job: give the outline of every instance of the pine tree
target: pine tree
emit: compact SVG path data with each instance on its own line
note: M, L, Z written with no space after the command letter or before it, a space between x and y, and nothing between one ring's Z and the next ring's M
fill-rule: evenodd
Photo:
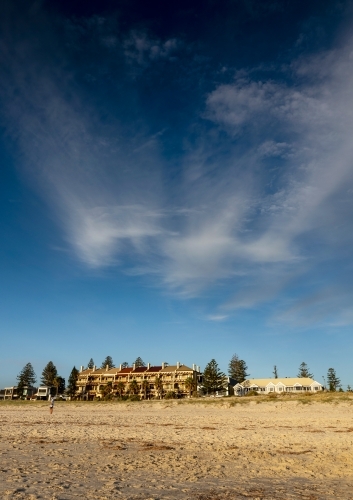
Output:
M79 372L76 368L75 366L74 366L69 376L68 381L67 389L67 393L71 398L75 397L77 390L77 381Z
M308 371L310 370L305 362L300 363L299 372L297 376L300 378L309 378L313 379L314 377L314 375Z
M33 367L31 363L27 363L21 371L19 375L17 377L18 383L17 388L17 392L20 398L23 394L23 391L24 387L29 386L33 386L36 382L36 375L34 371Z
M230 377L235 379L237 383L241 383L250 375L246 372L248 368L245 361L244 360L240 360L236 353L234 354L229 362L228 371Z
M278 366L274 365L274 369L273 372L274 378L278 379L276 378L278 378L278 374L277 367Z
M223 390L225 379L225 374L219 370L217 362L213 358L206 366L203 375L203 386L207 392L212 392L214 393L219 390Z
M137 357L137 358L134 363L135 364L135 368L140 367L144 367L145 365L145 364L141 357Z
M92 370L94 367L94 362L93 358L90 358L89 362L87 366L88 369Z
M115 366L113 362L113 360L111 356L107 356L103 362L102 363L101 368L106 368L107 364L109 369L114 368Z
M42 384L48 386L53 386L56 378L58 376L56 367L55 366L52 361L49 361L48 363L43 370L41 380Z
M56 395L61 394L63 394L65 390L65 378L61 377L62 376L57 376L54 380L53 384L56 388Z
M334 368L329 368L328 371L327 375L327 379L330 391L336 391L339 386L341 385L341 381L340 380L337 376Z
M125 363L124 361L121 365L122 369L129 367L129 363L125 361Z

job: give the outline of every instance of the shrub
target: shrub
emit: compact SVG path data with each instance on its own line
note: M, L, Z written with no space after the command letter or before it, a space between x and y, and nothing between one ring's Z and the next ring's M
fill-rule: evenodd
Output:
M130 396L129 399L131 401L140 401L140 397L137 395L134 394Z
M165 399L174 399L176 396L174 391L168 391L165 395Z
M278 395L274 392L270 392L268 395L269 398L273 399L277 398Z
M258 394L255 390L251 390L244 395L246 396L258 396Z

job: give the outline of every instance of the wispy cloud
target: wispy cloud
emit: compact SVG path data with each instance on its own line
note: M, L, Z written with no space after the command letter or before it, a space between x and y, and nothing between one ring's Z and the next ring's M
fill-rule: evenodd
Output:
M20 144L22 169L47 201L75 255L85 265L95 268L118 264L124 272L149 275L165 289L185 296L198 296L216 284L223 283L228 297L219 304L220 311L207 317L214 322L227 318L226 311L253 307L291 291L335 256L345 262L345 247L352 244L352 224L353 144L351 137L353 114L351 104L353 97L352 42L348 41L345 47L314 57L297 59L284 70L279 67L277 79L259 81L246 72L238 72L233 82L216 86L205 99L205 109L197 124L186 123L185 131L194 125L198 138L179 160L180 170L174 180L166 175L171 163L162 152L164 133L148 133L138 120L126 127L123 115L105 120L101 109L89 103L69 69L59 65L44 65L35 44L28 41L25 49L20 37L13 37L11 51L1 46L1 60L9 69L2 83L1 94L10 133ZM100 28L99 39L106 40L105 45L120 51L130 63L144 66L172 58L182 45L177 39L159 40L135 31L126 39L106 37ZM293 303L281 319L297 312Z

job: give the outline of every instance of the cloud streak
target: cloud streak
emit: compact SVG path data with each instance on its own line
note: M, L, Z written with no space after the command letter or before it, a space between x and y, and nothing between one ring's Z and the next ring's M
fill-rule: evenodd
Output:
M222 321L231 311L254 307L294 290L298 280L302 283L321 270L336 254L346 263L345 247L352 244L353 143L351 139L353 116L351 104L353 97L352 43L349 39L344 47L314 57L298 59L284 69L279 67L277 80L253 79L253 73L239 72L232 82L216 86L205 99L204 111L197 124L186 124L197 129L197 144L190 147L179 160L179 174L173 182L166 174L172 163L162 154L164 133L148 133L148 126L135 121L127 126L122 115L102 120L102 110L90 104L69 69L62 66L44 65L35 44L28 41L25 50L20 38L0 47L2 64L11 68L1 87L1 98L5 107L8 129L21 148L21 169L46 200L75 255L83 264L95 268L118 264L125 273L150 275L163 289L188 297L198 296L223 283L226 296L215 313L207 315L211 321ZM118 35L105 44L121 54L128 62L145 68L173 57L183 46L176 38L160 41L135 30L121 42ZM283 320L296 312L296 307L292 305L276 317Z

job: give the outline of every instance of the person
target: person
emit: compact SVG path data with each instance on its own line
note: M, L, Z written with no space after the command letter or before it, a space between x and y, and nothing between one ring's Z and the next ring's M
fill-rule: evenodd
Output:
M51 397L50 402L50 407L49 405L50 413L51 415L53 412L55 397Z

